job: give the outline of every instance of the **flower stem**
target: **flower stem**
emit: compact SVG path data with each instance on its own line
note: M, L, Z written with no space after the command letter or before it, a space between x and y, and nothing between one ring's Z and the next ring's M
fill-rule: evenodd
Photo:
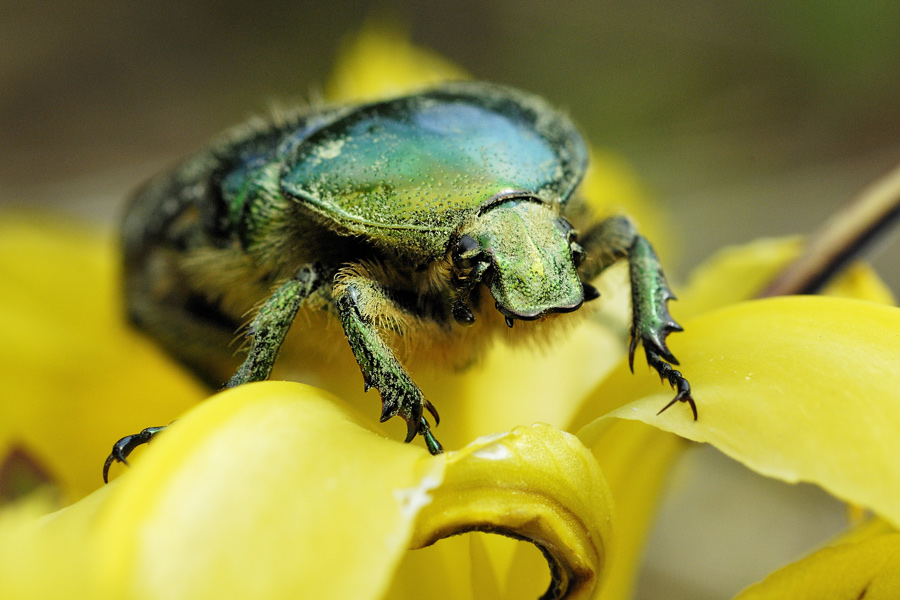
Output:
M881 178L865 188L842 209L833 215L808 241L805 251L799 258L788 265L757 297L764 297L797 294L815 294L851 260L863 251L882 233L888 230L900 217L900 165Z

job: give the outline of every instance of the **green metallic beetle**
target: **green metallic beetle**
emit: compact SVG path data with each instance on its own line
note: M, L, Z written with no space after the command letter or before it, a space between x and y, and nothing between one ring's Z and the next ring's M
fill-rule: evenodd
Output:
M310 109L277 122L240 129L142 188L131 202L124 224L125 290L131 320L208 382L225 388L267 378L291 326L317 329L299 338L306 348L345 336L362 372L366 389L376 387L382 395L382 422L399 414L408 424L407 443L419 433L432 453L442 452L424 413L426 408L437 424L438 413L410 377L394 350L414 338L414 352L437 364L461 365L471 361L498 331L520 319L536 330L600 295L588 282L621 258L629 260L633 307L629 360L642 342L649 364L678 391L674 401L688 402L698 418L687 380L670 365L678 363L664 342L669 332L682 330L668 313L669 288L652 247L623 216L595 223L576 191L588 163L584 141L569 120L535 96L501 86L475 82L455 82L403 97L366 104ZM131 451L163 429L154 426L117 442L104 467L104 480L113 461L125 462ZM248 313L255 315L244 332L250 344L246 359L239 365L228 345Z

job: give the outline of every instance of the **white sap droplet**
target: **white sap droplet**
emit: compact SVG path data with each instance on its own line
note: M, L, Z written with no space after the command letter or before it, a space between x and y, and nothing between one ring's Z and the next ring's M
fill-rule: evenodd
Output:
M393 495L400 505L400 509L404 516L411 519L416 517L419 511L425 506L432 502L432 497L429 492L441 484L443 478L432 476L427 476L423 478L418 486L411 488L394 490Z
M474 452L472 456L486 460L503 460L511 457L511 452L507 446L500 444L492 444L492 445L482 448Z

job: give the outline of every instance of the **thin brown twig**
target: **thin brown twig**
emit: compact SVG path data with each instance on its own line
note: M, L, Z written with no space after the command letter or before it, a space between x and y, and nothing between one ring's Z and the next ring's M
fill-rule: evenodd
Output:
M900 216L900 165L862 190L843 208L829 218L816 233L811 236L802 255L783 270L758 297L765 297L796 294L812 294L818 291L851 260L859 256L875 238L889 229Z

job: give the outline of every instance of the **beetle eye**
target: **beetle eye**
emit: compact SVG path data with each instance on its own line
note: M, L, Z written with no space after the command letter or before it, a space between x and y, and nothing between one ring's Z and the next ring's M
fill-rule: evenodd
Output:
M477 261L477 258L480 253L480 245L475 239L468 235L462 235L458 240L453 251L453 259L455 264L462 269L469 269L473 267Z

